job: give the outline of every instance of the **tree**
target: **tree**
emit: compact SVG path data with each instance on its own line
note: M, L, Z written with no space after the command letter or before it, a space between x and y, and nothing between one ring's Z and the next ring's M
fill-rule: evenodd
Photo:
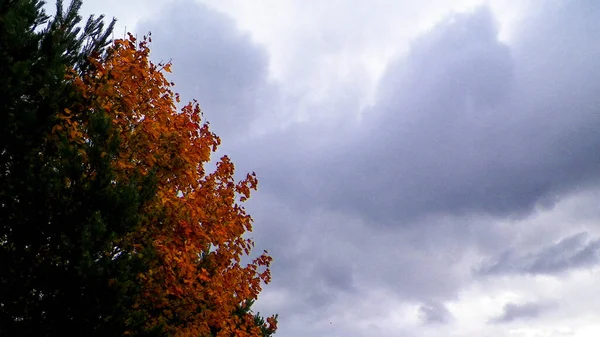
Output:
M74 0L64 12L61 1L57 2L57 15L51 20L43 13L41 1L0 0L0 83L4 89L0 94L0 306L0 334L54 336L69 331L91 336L154 335L191 336L268 336L276 330L276 317L252 316L250 308L261 289L261 283L270 281L269 266L271 259L265 252L248 264L242 264L242 257L250 254L253 242L242 236L251 229L252 219L240 205L257 185L256 175L250 174L241 182L234 182L234 166L227 157L221 158L214 172L206 173L204 168L220 141L202 121L198 103L192 102L178 112L174 105L180 99L162 73L170 70L171 64L155 65L150 62L147 41L138 42L132 37L109 44L112 25L103 30L102 17L90 18L81 31L78 27L81 1Z
M117 249L124 250L123 237L140 229L140 210L145 200L153 199L156 188L151 176L134 176L127 184L113 184L116 174L102 153L116 154L118 143L107 141L113 129L109 116L101 113L85 115L88 124L87 141L70 142L67 134L57 132L65 122L61 113L81 101L69 77L74 73L85 74L89 69L89 58L93 55L100 55L106 47L114 22L104 29L102 17L90 17L83 29L78 28L80 1L73 1L65 11L61 2L57 1L57 13L51 21L43 11L41 1L4 1L0 2L0 80L3 90L0 94L0 262L0 334L16 336L34 335L53 336L73 331L90 336L122 335L125 329L143 331L144 322L136 310L131 309L137 293L141 293L141 287L136 283L138 274L148 269L141 255L118 254ZM146 262L152 256L147 248Z
M64 135L50 136L63 121L58 114L79 101L71 81L66 80L69 70L84 74L89 68L88 57L100 54L107 45L114 21L105 30L102 17L89 19L83 29L76 27L81 19L77 14L82 1L73 1L65 11L61 1L57 2L57 13L51 21L44 13L41 1L2 1L0 6L0 83L3 89L0 95L0 262L0 333L4 335L28 335L51 336L74 330L88 336L120 335L126 326L136 327L135 312L128 309L129 298L138 287L135 283L137 274L147 269L138 256L116 257L109 255L124 234L136 231L139 226L139 211L143 201L152 198L155 190L151 177L132 179L129 185L112 185L115 174L108 161L99 155L101 150L116 152L116 144L100 141L108 138L112 127L107 116L100 114L88 116L90 142L69 143ZM109 286L110 279L120 279L120 287Z
M171 63L154 65L149 59L148 40L138 41L130 34L128 39L117 40L104 57L91 60L93 71L75 80L76 85L85 101L74 110L66 111L63 118L72 122L64 125L67 134L74 134L73 141L86 137L86 120L77 120L75 124L70 116L85 116L90 111L102 111L111 116L120 145L118 155L111 158L119 182L126 183L137 173L153 176L157 183L157 197L144 206L145 216L141 231L130 236L128 241L134 248L151 247L157 254L157 258L146 273L141 273L139 279L145 290L144 295L139 299L138 308L152 308L152 313L147 317L149 326L162 326L166 332L176 335L258 336L261 332L252 319L243 320L234 312L246 302L255 300L261 290L261 282L269 283L271 257L264 253L246 265L242 264L242 257L250 254L253 242L242 235L252 229L252 219L239 204L249 198L251 189L256 189L257 181L255 174L248 174L244 180L235 183L233 164L226 155L218 161L214 172L206 173L205 166L221 141L201 119L201 113L197 102L190 102L179 111L175 108L180 97L171 90L173 84L165 78L164 72L170 72ZM275 320L273 316L267 320L271 330L275 329Z
M275 315L266 319L259 315L261 313L257 313L252 316L252 311L251 307L255 302L254 300L250 300L242 304L235 313L240 319L245 320L252 318L254 322L253 321L253 325L260 327L261 333L260 337L269 337L273 336L276 330L277 325L277 321L278 315Z

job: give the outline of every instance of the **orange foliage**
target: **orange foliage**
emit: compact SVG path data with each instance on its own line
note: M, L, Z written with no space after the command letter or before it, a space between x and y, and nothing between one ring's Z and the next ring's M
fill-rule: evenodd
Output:
M140 43L130 34L128 39L116 40L106 57L92 60L94 70L82 76L73 75L72 79L86 102L79 108L91 112L101 109L111 117L120 139L119 155L112 159L119 180L124 182L135 173L153 174L158 182L157 195L153 202L145 206L145 222L141 232L133 234L128 240L134 250L141 245L153 245L159 258L147 273L138 275L145 292L137 305L148 313L148 327L163 325L168 333L177 336L259 336L260 332L251 319L242 320L232 313L245 301L256 298L261 290L261 282L269 283L271 257L264 253L249 264L242 264L241 257L249 255L254 242L243 238L243 234L252 230L252 219L239 204L248 198L257 185L255 173L249 174L243 181L234 181L234 165L226 155L218 161L214 172L205 173L205 166L220 143L219 139L202 120L200 108L195 101L177 111L176 104L180 97L171 90L173 84L165 78L164 72L170 72L170 64L156 65L149 61L149 50L146 37ZM70 111L65 111L63 126L74 142L85 138L80 132L86 129L70 118ZM268 318L269 325L275 329L276 320Z

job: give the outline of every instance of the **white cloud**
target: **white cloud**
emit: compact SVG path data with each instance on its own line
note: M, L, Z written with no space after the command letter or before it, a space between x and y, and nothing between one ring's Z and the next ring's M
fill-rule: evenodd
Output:
M440 0L418 1L342 1L254 1L232 0L224 1L204 0L209 4L235 18L240 28L251 33L255 40L265 45L271 58L270 67L272 76L285 83L285 87L292 92L302 92L313 100L321 102L339 89L348 86L359 86L360 108L373 103L376 85L390 61L404 54L409 48L412 39L430 29L443 18L453 12L463 12L471 10L482 4L483 0L444 1ZM516 6L505 0L489 1L502 26L508 27L518 18L523 4ZM508 38L510 29L501 30Z

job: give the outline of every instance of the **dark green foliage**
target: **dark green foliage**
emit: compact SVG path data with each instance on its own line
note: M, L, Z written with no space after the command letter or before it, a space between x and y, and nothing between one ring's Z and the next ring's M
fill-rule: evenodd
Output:
M267 323L264 318L265 317L260 316L260 311L252 316L251 316L256 326L260 327L261 331L261 337L271 337L274 335L275 331L269 328ZM248 318L252 313L252 305L256 302L253 300L249 300L244 302L242 306L239 307L235 314L243 320ZM277 319L279 315L275 315L275 319Z
M132 311L133 297L141 291L135 281L138 273L146 268L145 259L151 259L152 251L132 255L122 241L124 236L139 229L141 204L154 197L155 187L152 178L132 177L130 184L117 184L108 159L116 154L117 144L109 142L111 131L110 119L100 111L90 110L88 115L78 117L87 121L89 138L81 145L74 145L65 139L49 140L49 135L58 121L57 114L81 102L65 76L67 69L72 68L83 74L89 66L88 57L96 53L101 54L107 46L114 22L104 30L102 17L89 19L82 29L78 28L80 1L73 1L64 12L61 1L57 2L57 15L52 19L43 13L41 0L0 0L0 129L0 336L56 336L72 333L83 336L121 336L127 327L135 333L144 319L142 311Z

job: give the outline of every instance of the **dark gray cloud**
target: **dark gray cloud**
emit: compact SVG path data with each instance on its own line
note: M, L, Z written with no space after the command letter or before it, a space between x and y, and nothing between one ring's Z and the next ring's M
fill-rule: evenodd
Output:
M328 130L318 125L314 128L326 134L317 137L321 142L320 148L293 144L285 150L293 153L291 158L275 150L276 158L269 159L260 170L269 174L268 187L285 198L290 198L296 203L318 202L345 211L357 211L371 220L391 223L431 214L484 214L523 217L537 206L549 207L565 193L598 182L598 174L600 137L596 131L600 125L600 114L595 113L600 99L595 93L600 90L600 50L595 47L595 32L600 26L599 20L583 19L576 24L570 24L569 17L594 17L595 13L582 6L573 6L564 9L564 16L542 16L539 27L517 37L510 45L499 42L493 16L485 7L473 12L453 16L414 42L407 56L391 64L381 82L377 103L364 113L363 122ZM276 139L300 135L270 135Z
M544 313L554 308L554 305L551 303L540 302L538 303L509 303L504 306L502 315L490 320L490 323L507 323L512 322L517 320L537 318Z
M504 274L556 274L575 269L595 266L600 264L600 239L590 240L589 236L586 232L582 232L563 239L556 243L544 247L532 253L523 254L519 251L523 249L515 250L507 250L494 260L486 262L483 266L479 268L478 273L485 275Z
M251 123L255 121L261 113L270 112L276 95L273 87L268 80L268 57L265 49L253 42L248 34L239 30L231 18L204 5L188 0L179 0L164 6L160 15L140 22L136 28L139 33L151 31L153 39L152 57L156 62L173 60L173 73L171 77L176 85L174 90L181 94L184 102L194 99L198 100L205 116L211 124L213 130L226 141L233 138L246 135L249 131Z
M468 279L461 271L461 260L471 246L497 253L511 242L519 228L493 226L492 218L525 217L534 209L550 207L565 194L597 182L600 138L594 130L600 127L600 116L594 107L599 106L600 50L594 47L594 32L600 21L588 20L573 26L568 18L598 16L582 7L562 7L560 14L536 13L527 27L508 44L499 41L493 16L485 7L473 12L453 16L416 40L407 55L390 65L380 84L377 103L364 112L363 122L353 122L354 110L347 110L347 117L338 125L318 119L254 140L245 146L260 148L257 172L262 174L262 192L292 206L293 222L303 229L276 236L278 249L272 250L282 264L275 269L274 287L299 289L305 310L325 310L349 289L357 289L356 296L367 287L385 288L400 301L422 301L433 296L452 299ZM327 274L313 272L341 266L342 279L354 286L349 288L341 282L326 284ZM319 214L320 222L301 215L312 214L316 208L347 216L328 218ZM422 307L423 321L436 321L438 312ZM362 219L359 225L348 225L348 218ZM285 312L292 315L301 310L297 307ZM270 222L266 213L258 219ZM578 50L577 55L572 55L564 50ZM311 245L297 244L308 239Z
M592 15L580 7L564 8L563 16L541 15L530 24L541 28L518 35L510 45L499 41L493 16L485 7L473 12L452 16L415 41L407 55L390 65L380 84L377 103L366 111L362 122L354 122L355 111L348 108L346 118L338 124L319 118L272 133L240 145L236 155L252 160L261 179L261 192L269 195L260 211L253 209L257 223L267 225L266 232L256 234L260 241L269 244L276 259L272 288L296 289L299 306L290 306L285 314L324 310L346 293L372 287L389 289L391 296L399 300L420 301L431 297L452 298L468 279L461 270L461 259L472 245L496 253L514 237L516 228L499 228L492 225L494 217L525 217L535 206L549 207L565 193L596 181L599 138L593 130L600 125L600 115L594 113L600 81L592 78L597 71L600 53L592 44L595 21L588 21L587 26L571 25L566 17ZM556 45L579 49L579 62L566 62L564 53ZM280 219L271 210L282 204L290 205ZM540 76L556 73L560 69L560 78L539 80ZM547 37L554 34L558 39L550 42ZM553 88L555 82L561 83L562 89ZM582 36L573 42L569 36ZM397 224L391 228L379 224Z
M267 227L258 227L255 237L260 246L268 246L275 259L273 266L273 282L266 288L273 291L287 293L284 305L276 308L283 318L298 319L307 316L325 320L337 310L349 310L338 304L348 298L349 308L361 308L368 299L368 293L373 290L384 291L386 300L398 303L425 303L421 313L423 323L427 325L441 319L453 321L448 312L444 312L442 301L455 298L457 289L470 280L470 275L464 272L465 265L462 261L475 238L484 233L477 233L475 224L464 220L440 220L438 224L425 223L410 230L390 231L383 227L373 227L352 216L326 211L305 213L282 206L281 201L258 197L254 202L264 205L250 209L258 225ZM454 233L458 225L465 226L459 233ZM428 301L431 297L441 301ZM269 306L262 310L267 311L273 307ZM426 226L430 231L423 231ZM490 229L486 234L494 231Z

